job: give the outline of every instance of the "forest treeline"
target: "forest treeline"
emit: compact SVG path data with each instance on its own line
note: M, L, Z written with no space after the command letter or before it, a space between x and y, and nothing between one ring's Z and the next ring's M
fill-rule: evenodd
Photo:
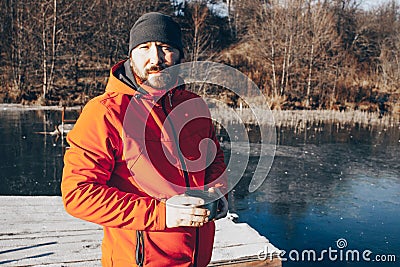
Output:
M275 109L353 109L400 113L400 21L399 4L394 0L370 10L360 9L361 0L168 0L95 0L91 1L75 0L6 0L0 2L0 69L0 102L49 105L77 105L86 103L89 99L103 92L112 65L127 57L129 30L139 15L149 11L160 11L174 16L183 28L186 61L209 60L226 64L239 70L252 79L265 95L270 106ZM199 93L214 94L224 98L230 105L236 105L238 100L233 94L210 86Z

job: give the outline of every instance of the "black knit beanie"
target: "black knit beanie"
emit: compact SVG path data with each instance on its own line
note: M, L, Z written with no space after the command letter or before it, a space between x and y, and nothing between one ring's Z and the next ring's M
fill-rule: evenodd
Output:
M170 45L179 50L183 58L183 49L181 29L178 23L175 22L170 16L166 15L156 12L151 12L143 15L137 20L131 29L130 33L129 50L128 56L130 56L132 49L133 49L140 44L153 41L154 42L162 42Z

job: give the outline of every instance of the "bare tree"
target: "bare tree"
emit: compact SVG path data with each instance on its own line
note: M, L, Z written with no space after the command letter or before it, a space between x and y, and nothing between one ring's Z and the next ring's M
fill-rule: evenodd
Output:
M57 21L58 17L57 12L57 0L52 0L48 1L43 1L40 6L42 18L41 22L42 30L42 68L43 72L42 93L42 99L46 101L47 94L52 88L54 80L54 71L56 58L57 40L57 34L59 33L57 30Z
M189 53L188 57L190 58L190 61L206 60L212 57L210 49L211 36L211 32L207 30L207 19L209 16L209 10L205 2L200 0L201 1L193 1L187 5L186 14L190 16L189 20L191 25L191 34L188 36L191 41L186 43L190 44L187 49Z
M12 75L12 83L11 92L17 92L17 95L20 96L24 89L24 82L25 80L24 73L26 66L26 62L24 57L26 49L26 41L24 37L27 33L24 27L24 15L26 6L23 4L19 4L15 1L12 0L8 2L9 4L8 9L11 15L10 18L11 19L10 26L11 34L12 34L10 42L9 42L11 50L9 56L10 61L11 65Z
M395 1L381 7L377 18L380 23L375 22L373 25L380 25L377 31L379 34L379 44L380 52L378 60L377 72L379 75L379 79L377 87L382 88L385 92L394 93L400 93L398 85L400 82L400 19L399 21L400 13L400 5Z
M307 5L307 12L305 12L306 28L304 36L303 34L305 43L308 48L307 56L308 62L307 88L305 98L305 107L310 108L310 103L313 87L319 91L319 94L313 94L316 96L321 94L324 88L317 88L326 82L327 78L330 78L328 74L332 72L332 68L337 60L334 52L338 50L337 36L335 29L334 15L329 9L327 4L319 1L312 1L308 0Z

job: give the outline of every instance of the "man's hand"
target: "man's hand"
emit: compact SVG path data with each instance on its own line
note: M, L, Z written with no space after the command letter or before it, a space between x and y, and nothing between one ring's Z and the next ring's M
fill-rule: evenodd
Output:
M228 201L218 188L214 187L210 188L207 190L211 192L215 192L219 195L218 208L217 213L214 219L215 220L217 220L223 218L227 215L228 211Z
M197 227L201 227L204 223L208 222L208 216L210 212L206 209L199 207L204 204L204 200L200 198L188 196L183 194L184 195L177 195L172 197L166 201L166 227L169 228L184 226Z

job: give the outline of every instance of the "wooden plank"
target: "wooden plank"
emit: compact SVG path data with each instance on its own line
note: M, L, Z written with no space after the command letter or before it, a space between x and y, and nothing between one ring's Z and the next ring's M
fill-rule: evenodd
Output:
M237 261L244 261L242 260L252 258L258 261L257 257L260 252L267 252L267 257L271 258L275 255L277 255L281 252L269 242L267 238L259 235L257 231L256 231L247 224L243 223L235 223L230 220L224 219L216 222L216 231L214 249L211 262L227 262L237 258Z
M101 266L100 262L101 252L100 246L103 232L100 226L80 220L74 218L66 213L63 207L62 202L60 197L0 197L0 207L2 207L2 213L0 221L0 264L11 266Z
M66 213L60 197L34 197L0 196L1 215L0 220L0 265L25 267L34 266L58 267L63 266L73 267L78 266L101 266L101 242L103 234L102 228L98 225L74 218ZM253 266L265 266L274 267L281 266L280 260L276 258L269 258L265 261L258 260L257 254L261 250L267 248L269 253L280 252L265 237L261 236L247 224L237 224L227 219L223 219L216 222L216 235L212 260L209 266L230 266L234 267Z

